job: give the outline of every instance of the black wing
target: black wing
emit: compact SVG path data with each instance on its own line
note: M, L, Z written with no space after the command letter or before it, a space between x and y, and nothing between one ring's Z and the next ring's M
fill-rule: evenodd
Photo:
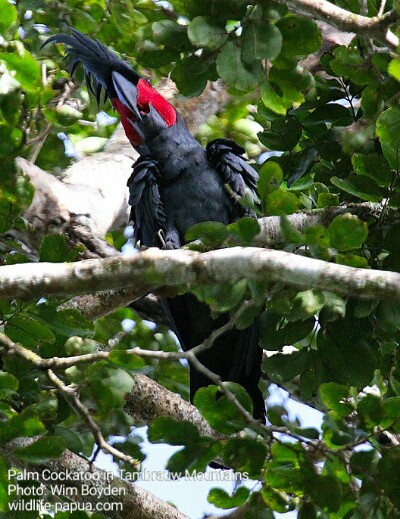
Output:
M132 209L130 218L134 223L135 239L145 246L150 247L163 245L163 236L165 232L166 219L157 181L160 175L157 163L153 160L145 157L140 157L133 167L133 172L127 183L129 188L129 203Z
M244 149L233 141L225 139L216 139L209 142L206 148L208 160L222 176L224 183L228 184L234 193L240 197L246 197L246 188L251 192L254 199L256 198L256 190L258 178L258 174L249 164L243 156ZM249 215L254 215L253 212L243 207L244 214Z

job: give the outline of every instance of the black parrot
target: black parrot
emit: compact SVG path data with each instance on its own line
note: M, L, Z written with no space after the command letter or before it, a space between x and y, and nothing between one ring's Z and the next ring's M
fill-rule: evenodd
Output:
M206 221L215 221L228 224L243 216L252 215L251 211L237 202L237 198L244 196L246 189L255 192L258 175L242 156L245 150L231 140L219 139L211 141L205 149L196 141L173 106L152 87L149 82L100 43L71 28L72 35L60 34L51 37L46 41L66 44L72 75L79 63L83 64L87 85L99 102L102 88L120 116L126 134L132 145L140 154L128 183L130 193L131 217L134 223L136 239L144 246L176 249L185 243L185 233L192 225ZM262 353L258 343L258 320L245 330L232 329L217 339L212 348L200 354L198 358L204 365L223 379L241 384L252 398L254 417L265 422L265 408L262 394L258 386ZM162 301L172 328L178 337L183 349L188 350L201 343L216 329L227 323L229 317L226 313L213 320L209 307L189 293ZM191 400L199 388L209 385L210 380L191 366L190 371L190 388ZM227 192L226 183L234 194Z

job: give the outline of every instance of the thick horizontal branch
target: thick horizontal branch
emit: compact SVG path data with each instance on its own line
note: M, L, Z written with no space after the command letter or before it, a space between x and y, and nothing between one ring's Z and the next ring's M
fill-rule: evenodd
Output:
M314 18L326 22L340 30L364 35L378 40L396 50L399 43L398 37L390 31L389 27L394 23L399 21L399 14L394 10L385 13L380 16L368 17L356 14L335 5L325 0L290 0L286 2L282 2L290 8L310 15Z
M344 206L332 206L311 211L305 211L288 215L287 218L291 225L301 232L304 232L306 228L321 225L326 227L338 216L347 213L355 215L360 219L367 222L373 220L377 222L384 217L386 221L394 222L400 220L400 213L398 209L379 203L364 202L356 204L351 203ZM260 226L260 233L255 237L254 242L257 246L276 248L288 242L282 232L279 216L270 216L257 219Z
M191 289L201 285L236 281L244 278L264 281L268 283L278 282L302 288L317 288L329 290L344 296L355 296L371 299L385 299L400 300L400 274L392 272L354 268L305 257L281 251L269 250L253 247L235 247L203 253L183 250L165 251L153 248L128 258L119 257L60 264L53 263L23 264L0 267L0 298L22 297L27 298L55 295L66 296L106 290L113 288L136 287L138 296L156 287L167 286Z

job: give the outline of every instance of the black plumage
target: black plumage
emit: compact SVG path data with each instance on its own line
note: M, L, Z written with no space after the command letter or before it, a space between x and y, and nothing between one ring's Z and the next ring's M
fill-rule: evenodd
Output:
M94 42L74 29L71 36L58 34L47 41L62 42L68 46L67 51L73 71L79 62L83 63L88 86L99 100L101 87L103 88L120 114L128 138L141 155L133 167L133 172L128 182L130 195L131 217L134 223L136 239L144 246L174 249L184 244L186 231L194 224L207 221L214 221L229 224L244 216L255 216L249 208L237 201L249 191L254 194L258 177L256 172L243 157L244 150L233 141L222 139L211 141L205 150L192 135L175 109L128 65L109 52L99 41ZM200 354L198 358L205 366L225 380L241 383L252 398L255 417L265 421L264 399L258 386L262 351L258 344L258 319L246 330L232 329L217 339L212 348ZM163 300L163 306L184 350L188 350L201 343L215 330L228 322L229 317L226 313L213 320L209 307L189 293L180 296ZM211 383L207 377L190 367L190 391L192 400L196 390Z

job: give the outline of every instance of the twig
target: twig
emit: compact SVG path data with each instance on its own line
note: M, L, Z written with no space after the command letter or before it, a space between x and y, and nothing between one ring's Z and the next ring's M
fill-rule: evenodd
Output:
M50 369L46 371L48 377L59 390L63 394L66 396L67 400L72 402L72 407L76 409L80 415L85 421L94 437L98 447L112 455L116 458L135 467L137 471L140 467L140 463L132 457L122 452L111 445L105 440L99 427L92 417L89 410L83 405L78 396L74 387L66 386L60 378Z

